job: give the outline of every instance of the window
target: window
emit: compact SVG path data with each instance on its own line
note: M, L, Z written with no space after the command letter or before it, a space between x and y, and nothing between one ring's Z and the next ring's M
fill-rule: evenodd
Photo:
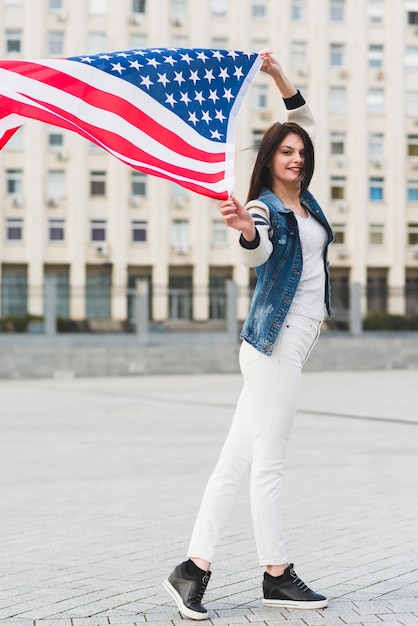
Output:
M369 229L369 244L374 246L377 245L383 245L384 241L384 224L370 224Z
M407 91L405 99L406 107L406 115L414 117L418 119L418 91Z
M408 245L413 246L418 246L418 223L409 223L408 226Z
M344 224L338 223L340 224L332 224L332 228L334 235L334 239L333 244L342 245L346 244L345 243L346 237L346 225Z
M178 26L183 25L186 19L188 10L188 0L171 0L171 19L173 24Z
M346 108L346 87L330 87L329 98L330 98L329 105L329 109L331 112L338 113L345 112Z
M256 19L265 19L267 16L267 9L266 2L261 0L253 0L252 5L252 17Z
M185 36L173 35L170 40L171 42L171 46L175 48L188 47L189 47L189 40L187 36Z
M3 265L1 280L1 316L16 315L23 315L27 313L27 271L26 267L8 267Z
M48 6L49 10L54 11L59 11L63 9L64 7L64 0L48 0Z
M6 237L7 241L23 241L23 218L12 218L6 218Z
M132 0L132 12L135 14L144 14L146 11L146 0Z
M170 193L173 203L176 208L182 208L185 206L188 196L188 191L183 187L174 183L170 184Z
M307 4L306 0L292 0L291 5L291 19L294 21L307 21Z
M51 242L60 242L64 241L65 237L65 220L60 218L50 218L48 221L48 240Z
M407 152L408 156L418 156L418 135L408 135L407 140Z
M48 57L59 57L64 55L64 32L60 31L48 31Z
M407 70L417 70L418 68L418 46L407 46L406 48L405 61L405 66Z
M132 242L135 243L143 243L147 241L147 220L132 220L131 224Z
M106 192L106 172L102 171L91 171L90 174L90 196L104 196Z
M51 126L48 129L48 148L55 150L62 150L64 143L64 134L62 130L57 127Z
M7 169L6 172L6 193L9 195L22 195L23 191L23 170L19 169Z
M5 147L6 149L11 150L19 150L23 149L24 145L24 129L22 125L11 137L8 141Z
M368 48L368 68L383 68L383 49L384 51L383 45L377 44L370 44Z
M90 14L103 15L107 13L107 0L88 0L88 4L89 12Z
M171 242L175 252L182 254L188 253L189 249L189 224L188 220L182 219L177 219L172 222L171 237Z
M211 42L212 48L217 49L228 49L228 39L225 37L220 37L216 36L211 38ZM256 47L252 49L256 50Z
M257 110L267 109L267 98L268 90L267 85L254 84L252 88L253 90L253 108Z
M110 319L111 315L111 289L112 285L110 269L99 267L87 267L86 272L85 300L86 302L86 319Z
M383 181L384 183L383 177L370 177L369 182L369 200L372 202L379 202L383 201Z
M91 32L88 34L87 53L89 55L93 55L101 53L105 51L107 47L106 42L106 33L102 32Z
M129 38L130 44L130 48L133 49L139 49L146 48L147 46L147 36L143 34L131 33Z
M408 25L412 25L414 26L418 25L418 10L407 11L407 21Z
M228 5L227 0L212 0L210 4L210 8L212 16L217 17L224 17L227 15L228 11Z
M257 152L259 148L264 132L263 130L259 129L254 129L252 132L252 149Z
M306 42L302 41L291 41L291 52L290 56L292 65L295 68L300 72L305 73L307 68L308 63L307 58L307 46Z
M344 22L345 4L345 0L329 0L330 20L333 22Z
M90 222L90 230L91 242L102 242L106 241L106 220L96 219L92 219Z
M384 90L381 88L369 88L366 100L368 112L372 114L379 114L384 113Z
M418 180L408 180L407 185L407 201L410 203L418 203Z
M384 135L381 133L372 133L369 135L368 146L368 154L370 159L380 163L381 164L383 160L384 150Z
M145 196L147 189L146 190L147 184L147 175L141 172L136 172L131 172L131 196Z
M345 198L345 187L346 181L345 177L331 177L331 199L336 200L341 200Z
M330 67L343 67L345 63L345 45L340 43L330 43Z
M214 219L212 222L212 245L216 247L220 247L226 245L228 241L227 227L222 219Z
M48 203L53 205L59 202L65 195L65 172L62 170L49 170L47 173L47 199Z
M336 155L345 155L345 134L340 132L331 132L331 139L330 150L331 154Z
M19 29L6 29L6 53L20 53L22 49L22 31Z
M367 20L370 25L378 25L383 23L384 11L384 0L368 0L367 5Z

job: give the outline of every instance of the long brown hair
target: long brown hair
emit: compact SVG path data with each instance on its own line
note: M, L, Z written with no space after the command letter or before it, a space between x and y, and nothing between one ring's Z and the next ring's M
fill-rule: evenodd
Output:
M314 169L314 148L311 140L308 134L302 127L295 123L290 122L282 123L277 122L267 129L264 134L260 144L258 153L252 174L247 198L247 202L256 199L260 194L263 188L267 188L272 190L272 178L269 166L276 151L288 134L294 133L300 136L304 145L304 162L300 177L300 192L302 193L307 190L313 175Z

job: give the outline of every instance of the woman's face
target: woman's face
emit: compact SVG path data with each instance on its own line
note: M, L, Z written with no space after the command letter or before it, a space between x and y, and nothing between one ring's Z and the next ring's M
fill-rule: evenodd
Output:
M275 153L271 162L270 169L273 180L273 186L275 181L291 185L300 184L300 179L304 163L305 150L303 141L301 137L295 133L289 133L280 144Z

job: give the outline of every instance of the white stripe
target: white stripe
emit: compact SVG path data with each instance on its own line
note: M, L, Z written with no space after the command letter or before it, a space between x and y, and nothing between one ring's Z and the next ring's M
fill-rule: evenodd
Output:
M179 128L177 134L190 144L208 152L215 153L222 151L233 151L235 147L231 144L220 144L203 137L174 113L159 103L145 92L128 81L124 80L84 63L65 59L44 59L33 61L34 63L48 67L83 81L100 90L108 92L126 100L132 105L141 110L167 128Z
M22 94L47 102L52 102L58 107L75 115L83 121L94 126L98 126L124 138L160 160L181 167L194 170L198 167L209 173L214 173L220 170L220 163L212 163L182 156L150 137L145 133L126 121L115 113L99 110L74 96L55 88L22 76L18 76L5 70L0 69L0 93L15 100L36 106L36 104L25 98ZM16 89L19 93L8 91L7 87ZM41 109L49 111L48 107L39 105Z

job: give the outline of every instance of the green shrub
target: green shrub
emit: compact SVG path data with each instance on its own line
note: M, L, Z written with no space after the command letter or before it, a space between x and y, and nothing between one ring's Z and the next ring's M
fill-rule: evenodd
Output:
M28 314L22 315L9 315L4 317L0 319L0 326L1 332L17 332L19 333L26 332L30 323L33 322L38 322L43 320L42 316Z
M367 331L401 331L418 330L418 315L409 316L405 316L397 314L393 314L382 312L371 312L363 319L363 329Z

